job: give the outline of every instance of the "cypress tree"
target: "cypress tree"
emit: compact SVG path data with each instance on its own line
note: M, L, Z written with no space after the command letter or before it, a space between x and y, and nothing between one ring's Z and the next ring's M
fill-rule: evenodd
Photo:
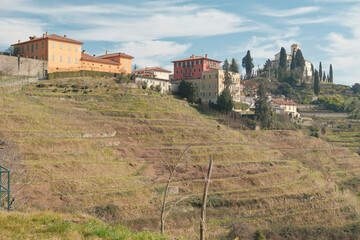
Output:
M324 70L323 75L323 81L327 80L326 79L326 75Z
M319 66L319 81L322 81L322 65L320 61Z
M259 86L257 94L258 98L255 103L255 117L257 121L259 121L262 128L270 128L272 123L272 117L271 108L269 103L267 100L267 96L265 87L263 83L262 82Z
M226 71L228 71L230 67L229 63L227 59L225 59L223 66L223 70Z
M235 59L233 58L232 57L232 61L230 65L230 71L232 72L239 73L239 68L237 63Z
M299 68L303 71L303 70L305 66L305 61L301 50L299 48L296 53L295 60L295 66Z
M283 70L287 70L287 56L286 51L282 46L280 53L280 59L279 68Z
M217 107L219 111L227 113L231 112L233 108L233 102L231 94L229 89L227 88L225 88L217 99Z
M250 53L250 50L248 50L247 53L242 60L242 66L246 69L246 73L248 80L251 76L253 67L254 67L253 62L253 60Z
M291 71L295 70L296 66L295 61L295 56L293 56L291 62L290 69Z
M333 83L333 71L332 64L330 64L329 74L330 74L329 78L329 82L332 83Z
M317 70L315 70L315 74L314 85L314 92L316 96L318 96L320 92L320 85L319 74Z

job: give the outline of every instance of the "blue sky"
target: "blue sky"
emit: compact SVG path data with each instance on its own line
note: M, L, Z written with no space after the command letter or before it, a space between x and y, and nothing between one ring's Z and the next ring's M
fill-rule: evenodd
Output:
M41 36L46 31L85 42L83 49L92 54L104 54L105 50L112 52L120 51L135 56L133 62L140 67L160 66L172 70L172 60L188 57L193 54L198 55L209 54L210 58L221 60L235 58L240 62L248 49L252 52L255 67L263 65L266 59L272 59L282 46L289 52L291 43L299 43L305 58L313 63L317 69L321 60L324 69L328 74L329 64L333 63L335 83L351 85L360 81L360 67L356 66L360 63L360 0L305 0L299 1L277 0L270 1L216 0L200 0L196 1L178 0L135 1L127 0L120 1L98 0L59 1L43 0L0 0L0 29L0 49L5 49L19 39L24 41L31 35Z

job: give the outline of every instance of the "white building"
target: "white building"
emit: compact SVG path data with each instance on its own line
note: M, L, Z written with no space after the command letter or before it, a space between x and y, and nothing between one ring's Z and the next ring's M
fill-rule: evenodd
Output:
M160 86L161 88L161 93L166 93L170 91L172 91L171 83L169 77L169 73L170 75L171 71L158 67L152 67L150 68L144 68L136 70L133 71L134 76L136 84L137 83L146 83L148 88Z
M287 70L290 71L291 63L293 56L295 56L296 52L300 49L300 45L298 44L292 44L291 47L291 54L287 54L286 61L287 66ZM305 79L312 79L311 61L305 60L305 64L303 74ZM272 69L277 69L279 68L280 58L280 52L276 54L275 55L275 60L272 61Z
M297 111L297 103L291 100L290 101L282 100L278 100L274 99L270 101L270 104L275 113L279 114L284 113L288 114L292 117L298 117L299 115L299 113Z

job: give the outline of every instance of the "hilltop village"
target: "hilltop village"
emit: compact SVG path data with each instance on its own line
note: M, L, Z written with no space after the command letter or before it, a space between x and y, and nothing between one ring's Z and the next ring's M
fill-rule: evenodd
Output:
M321 68L321 61L319 71L315 69L312 63L303 57L299 44L291 45L290 54L286 54L285 48L275 55L273 60L268 59L263 67L254 68L250 52L242 59L242 66L246 71L245 75L240 74L238 63L234 58L230 65L227 59L223 62L209 57L207 53L203 56L193 56L184 59L172 60L173 69L166 69L156 66L150 66L139 69L132 65L133 56L120 52L111 53L107 52L99 56L87 52L81 47L84 43L70 38L66 35L61 36L47 32L39 37L31 35L27 41L19 41L11 46L11 53L0 55L1 67L0 71L10 75L25 75L45 79L57 76L70 76L81 72L82 74L91 72L112 74L116 78L126 78L144 88L152 89L165 94L179 94L191 102L201 103L203 105L216 106L219 98L226 88L231 96L232 103L230 110L243 114L251 114L255 109L255 103L258 98L258 92L259 84L264 83L267 87L266 94L268 102L275 113L289 115L291 120L301 123L309 121L309 117L302 118L297 109L299 104L315 101L317 96L296 96L292 90L300 87L305 90L318 92L321 84L333 83L332 65L328 75Z

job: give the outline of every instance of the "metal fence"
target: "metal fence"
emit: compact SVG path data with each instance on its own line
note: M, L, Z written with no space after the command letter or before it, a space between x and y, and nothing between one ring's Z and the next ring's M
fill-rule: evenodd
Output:
M5 208L7 202L7 210L10 211L10 170L9 170L4 167L0 165L0 208L4 206ZM5 193L4 196L3 198L3 193ZM3 200L4 198L4 202L3 204Z

